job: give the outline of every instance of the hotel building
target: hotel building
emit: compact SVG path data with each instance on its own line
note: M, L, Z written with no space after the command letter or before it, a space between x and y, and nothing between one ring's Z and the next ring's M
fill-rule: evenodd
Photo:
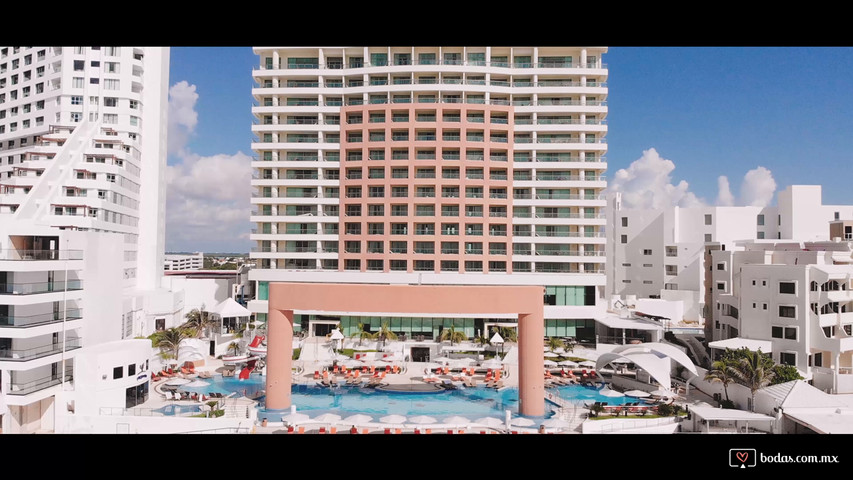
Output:
M170 49L146 47L0 47L0 401L0 427L7 432L53 431L54 414L66 405L57 405L60 391L73 385L74 358L80 348L151 333L154 321L149 316L173 314L174 308L160 287L164 263L165 217L166 116ZM129 387L142 393L147 376Z
M594 320L603 310L605 250L605 202L607 68L602 62L604 47L254 47L260 63L254 70L254 162L251 258L257 263L249 278L257 283L258 296L248 307L262 320L266 318L269 282L308 282L442 285L536 285L544 287L546 335L594 339ZM396 333L434 338L451 325L471 338L495 324L513 325L510 318L429 318L422 316L360 316L354 312L297 312L295 323L312 334L324 334L336 324L349 336L361 322L374 332L385 322Z

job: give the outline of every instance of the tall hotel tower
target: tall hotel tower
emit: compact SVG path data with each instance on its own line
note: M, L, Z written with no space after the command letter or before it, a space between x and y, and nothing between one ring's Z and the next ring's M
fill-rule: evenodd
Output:
M164 227L167 99L170 49L143 47L0 47L0 428L7 432L51 431L54 411L66 407L55 405L55 394L73 383L74 354L82 347L143 334L145 294L158 289L164 263Z
M607 69L602 62L603 47L255 47L260 63L254 71L254 158L252 256L258 267L249 274L258 284L258 297L249 308L265 319L268 282L314 282L455 285L543 285L547 335L593 337L595 316L603 309L605 246L604 235ZM361 317L297 311L296 322L311 334L322 334L337 323L348 336L362 323L375 332L385 322L396 332L432 338L451 324L471 337L496 324L513 323L508 319L478 318Z

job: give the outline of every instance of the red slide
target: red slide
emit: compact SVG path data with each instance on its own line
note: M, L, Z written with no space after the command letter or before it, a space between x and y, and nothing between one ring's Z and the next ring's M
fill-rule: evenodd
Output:
M255 360L252 360L248 362L246 367L242 369L239 375L239 379L248 379L252 371L254 370L256 362ZM258 338L257 336L256 339Z
M255 336L253 340L248 346L248 347L252 348L260 346L263 341L266 337L258 335L260 336Z

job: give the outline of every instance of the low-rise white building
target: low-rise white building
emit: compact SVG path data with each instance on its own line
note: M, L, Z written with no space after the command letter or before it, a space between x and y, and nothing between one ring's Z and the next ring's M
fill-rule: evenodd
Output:
M853 244L845 242L795 242L777 241L739 242L725 250L711 251L712 280L711 347L719 352L726 348L746 347L755 350L757 345L763 346L762 352L769 353L777 363L793 365L818 388L831 393L853 393Z
M165 254L164 271L200 270L204 268L204 255L201 251L194 254Z
M722 207L716 206L686 208L674 207L659 209L635 209L623 208L620 193L609 196L607 289L608 294L624 296L633 295L639 298L658 298L684 301L684 320L700 322L707 317L703 314L708 292L705 246L711 244L720 247L731 242L748 240L781 239L803 241L830 240L827 223L844 218L853 218L853 206L822 205L820 185L793 185L778 193L778 206L759 207L755 206Z

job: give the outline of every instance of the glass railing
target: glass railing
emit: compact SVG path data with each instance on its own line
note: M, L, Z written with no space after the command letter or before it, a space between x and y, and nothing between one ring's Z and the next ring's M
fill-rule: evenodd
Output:
M16 350L12 349L0 348L0 359L16 361L26 361L51 355L61 353L63 348L63 344L60 340L59 342L32 348ZM65 344L65 351L77 349L82 347L82 339L78 337L67 337Z
M6 392L7 395L25 395L39 391L62 383L62 379L58 376L48 376L26 382L11 382L9 388ZM66 369L65 381L68 382L73 380L73 366L67 366Z
M20 316L16 316L0 315L0 327L23 328L55 323L65 320L76 320L82 318L82 311L79 309L67 309L63 318L63 312L50 313L34 315Z
M0 260L83 260L83 250L28 250L6 249L0 251Z
M70 280L66 282L59 281L53 282L17 283L0 283L0 294L25 295L65 291L67 286L67 291L82 290L82 280Z

